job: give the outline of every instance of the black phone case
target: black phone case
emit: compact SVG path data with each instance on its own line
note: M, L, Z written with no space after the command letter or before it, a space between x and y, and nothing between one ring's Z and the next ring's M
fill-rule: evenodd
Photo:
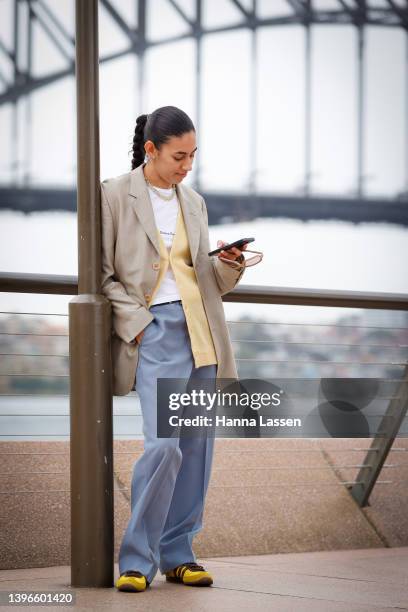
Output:
M218 248L208 253L209 257L215 255L219 253L223 250L228 250L228 248L243 246L244 245L254 241L256 239L252 238L244 238L246 239L241 239L233 242L233 243L228 244Z

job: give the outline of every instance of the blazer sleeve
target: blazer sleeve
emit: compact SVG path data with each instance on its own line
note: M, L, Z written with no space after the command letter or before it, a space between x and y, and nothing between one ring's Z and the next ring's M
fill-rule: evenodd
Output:
M219 259L216 255L210 258L212 263L214 275L220 290L220 294L223 295L231 291L237 284L240 280L244 272L245 268L237 269L232 265ZM201 200L202 210L205 225L206 247L208 253L210 249L209 242L208 217L207 208L203 197ZM236 260L240 263L244 261L244 255L242 255Z
M101 280L101 293L111 302L113 313L113 325L115 332L120 338L126 342L131 343L138 334L152 321L154 317L146 307L140 304L131 296L127 292L124 286L115 276L114 259L116 238L113 215L106 192L105 186L101 182L101 215L102 237Z

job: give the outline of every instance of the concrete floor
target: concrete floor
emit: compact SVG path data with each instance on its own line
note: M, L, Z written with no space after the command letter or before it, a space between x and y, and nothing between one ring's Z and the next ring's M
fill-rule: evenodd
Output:
M408 547L408 438L397 438L365 508L359 508L342 482L355 482L371 439L231 439L215 439L214 463L204 512L203 529L194 539L194 552L200 558L210 558L349 550ZM63 566L70 564L70 477L69 442L52 441L0 442L0 469L2 473L0 513L4 528L0 530L0 569ZM142 451L142 441L121 440L114 442L114 491L115 548L114 561L118 560L119 547L130 516L129 486L134 463Z
M202 558L197 560L213 573L214 581L213 587L197 588L166 582L158 571L150 588L142 593L122 593L113 588L96 589L90 588L73 588L76 595L75 611L97 609L160 612L207 612L273 611L282 612L373 612L395 610L408 610L408 547L395 547L354 550L326 551L253 556ZM0 591L70 591L70 566L58 567L5 570L0 571ZM27 610L27 606L13 606L13 609ZM54 606L47 606L50 611L62 608ZM115 579L119 568L115 566Z

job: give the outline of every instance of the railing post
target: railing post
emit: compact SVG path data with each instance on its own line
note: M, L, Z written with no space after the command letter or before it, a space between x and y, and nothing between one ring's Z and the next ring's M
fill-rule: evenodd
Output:
M372 440L370 448L362 462L363 466L360 470L356 478L355 484L351 487L350 492L352 496L361 508L368 505L368 500L378 478L408 410L408 366L404 370L404 375L398 386L395 396L391 399L388 407L378 427L378 432Z
M70 402L71 538L71 585L78 587L113 587L114 550L113 527L113 445L110 334L110 302L100 294L101 240L99 153L98 32L98 0L76 0L76 76L77 98L77 187L78 231L78 295L69 302Z

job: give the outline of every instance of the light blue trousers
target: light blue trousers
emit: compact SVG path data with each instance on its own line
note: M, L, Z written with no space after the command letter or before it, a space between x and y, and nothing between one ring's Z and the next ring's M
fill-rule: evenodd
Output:
M183 437L157 438L157 378L216 378L216 365L195 368L187 326L181 302L168 304L152 306L150 310L155 318L145 329L139 349L139 356L136 374L136 390L140 399L143 418L144 452L134 464L131 486L131 516L122 541L119 553L119 574L129 570L139 570L151 582L159 569L162 574L182 563L196 561L192 546L193 537L202 529L203 508L209 481L213 456L214 438L208 435L194 438Z

